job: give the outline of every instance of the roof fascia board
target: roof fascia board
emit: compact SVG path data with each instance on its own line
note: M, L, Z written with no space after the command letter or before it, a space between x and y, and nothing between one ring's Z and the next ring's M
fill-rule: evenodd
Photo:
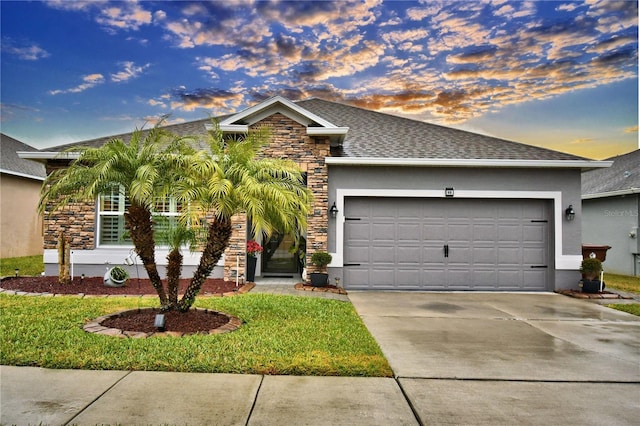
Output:
M602 198L620 196L636 194L640 194L640 188L630 188L626 189L619 190L606 192L590 194L585 194L581 197L583 200L590 199Z
M434 159L412 158L376 158L354 157L327 157L325 160L326 164L333 165L366 166L404 166L427 167L496 167L543 168L605 168L609 167L614 163L610 161L572 160L516 160L494 159Z
M45 179L46 178L23 173L17 172L5 169L0 169L0 173L29 179L40 181L44 181Z
M222 132L229 133L248 133L249 129L249 125L226 125L220 124L219 127ZM209 127L208 125L207 130L211 131L213 129L210 125Z
M326 136L341 135L345 135L348 133L349 127L336 127L332 128L318 127L307 127L307 134L311 136Z
M71 160L78 159L80 156L79 152L63 152L41 151L18 151L17 154L19 158L39 161L43 160L60 159L64 159Z

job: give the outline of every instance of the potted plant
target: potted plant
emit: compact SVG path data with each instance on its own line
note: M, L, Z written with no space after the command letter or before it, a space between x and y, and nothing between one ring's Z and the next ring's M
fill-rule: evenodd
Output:
M332 261L332 256L326 252L320 251L312 254L311 259L311 263L318 268L319 272L314 272L310 273L311 284L316 287L325 287L328 283L328 273L326 273L326 266Z
M114 267L109 269L104 277L104 285L111 287L120 287L125 285L126 281L129 277L129 273L123 268L119 266Z
M599 278L600 274L602 271L602 262L596 258L587 258L582 261L580 271L582 274L582 278L581 282L582 292L589 293L597 293L603 290L605 285Z
M247 282L255 282L255 273L257 262L257 255L263 251L263 248L260 244L253 240L249 240L247 243L247 250L246 248L247 255L247 259L246 278Z

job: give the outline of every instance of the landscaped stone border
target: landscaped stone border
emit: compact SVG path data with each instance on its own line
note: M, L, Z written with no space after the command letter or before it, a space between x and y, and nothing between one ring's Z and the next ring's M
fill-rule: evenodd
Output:
M124 331L120 329L106 327L101 325L102 322L110 318L117 317L121 315L135 311L151 311L160 314L161 310L158 308L140 308L138 309L131 309L122 311L112 314L99 317L86 324L82 329L86 332L99 334L121 338L135 338L162 337L180 337L188 335L201 334L221 334L231 332L237 330L242 324L242 320L234 316L221 312L200 308L191 308L191 310L214 314L224 315L229 318L229 322L215 329L209 330L208 332L186 333L169 331L159 332L144 332Z
M322 287L317 287L310 285L302 283L298 283L293 287L297 290L309 291L318 292L322 292L338 294L347 295L347 291L341 287L330 286Z
M557 290L556 292L560 294L576 298L583 299L633 299L632 297L624 296L617 293L609 292L605 291L600 293L587 293L577 290Z
M42 296L47 297L74 296L82 298L98 298L119 297L132 298L136 297L145 298L157 298L158 294L120 294L108 295L94 294L76 293L72 294L68 293L32 293L19 290L13 290L0 288L0 294L27 296ZM197 298L216 297L225 297L234 296L238 294L244 294L249 292L255 287L255 283L249 282L240 287L236 290L222 293L206 294L199 294Z

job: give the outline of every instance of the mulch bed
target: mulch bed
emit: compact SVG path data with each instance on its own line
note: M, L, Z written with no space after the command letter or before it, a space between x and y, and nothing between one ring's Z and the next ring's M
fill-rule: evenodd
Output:
M0 287L4 289L32 293L73 294L104 295L157 295L149 279L142 279L130 278L124 287L111 287L105 286L103 277L86 277L81 280L78 276L69 284L64 285L59 283L57 276L41 276L37 277L12 277L4 278L0 283ZM233 292L237 290L235 282L227 281L220 279L206 279L198 295L219 295ZM183 294L189 283L190 279L181 279L179 286L179 293Z
M142 309L120 313L98 319L85 325L84 331L120 337L148 337L153 335L178 336L193 334L210 334L228 332L237 329L241 323L239 319L220 313L193 308L184 313L172 311L165 313L165 330L161 333L154 325L155 316L160 310ZM107 296L130 295L158 295L148 279L129 279L124 287L113 287L105 286L103 277L95 277L75 278L72 283L65 285L58 283L58 276L42 276L38 277L5 277L0 283L0 288L34 294L46 293L64 295L74 295L78 294ZM234 282L217 279L206 279L198 296L227 296L249 292L256 284L249 283L237 288ZM190 279L181 279L178 293L183 294L189 283Z

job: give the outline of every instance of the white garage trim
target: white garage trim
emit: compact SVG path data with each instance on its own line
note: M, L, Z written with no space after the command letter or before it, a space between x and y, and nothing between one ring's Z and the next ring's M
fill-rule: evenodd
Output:
M536 199L553 200L555 265L555 270L578 270L582 259L582 255L564 255L562 242L563 228L563 210L562 193L558 191L507 191L463 190L455 189L455 198L480 199ZM374 197L423 198L444 198L444 190L404 190L382 189L337 189L335 202L338 212L336 219L336 253L331 253L333 258L330 267L343 267L344 261L344 247L345 197Z

